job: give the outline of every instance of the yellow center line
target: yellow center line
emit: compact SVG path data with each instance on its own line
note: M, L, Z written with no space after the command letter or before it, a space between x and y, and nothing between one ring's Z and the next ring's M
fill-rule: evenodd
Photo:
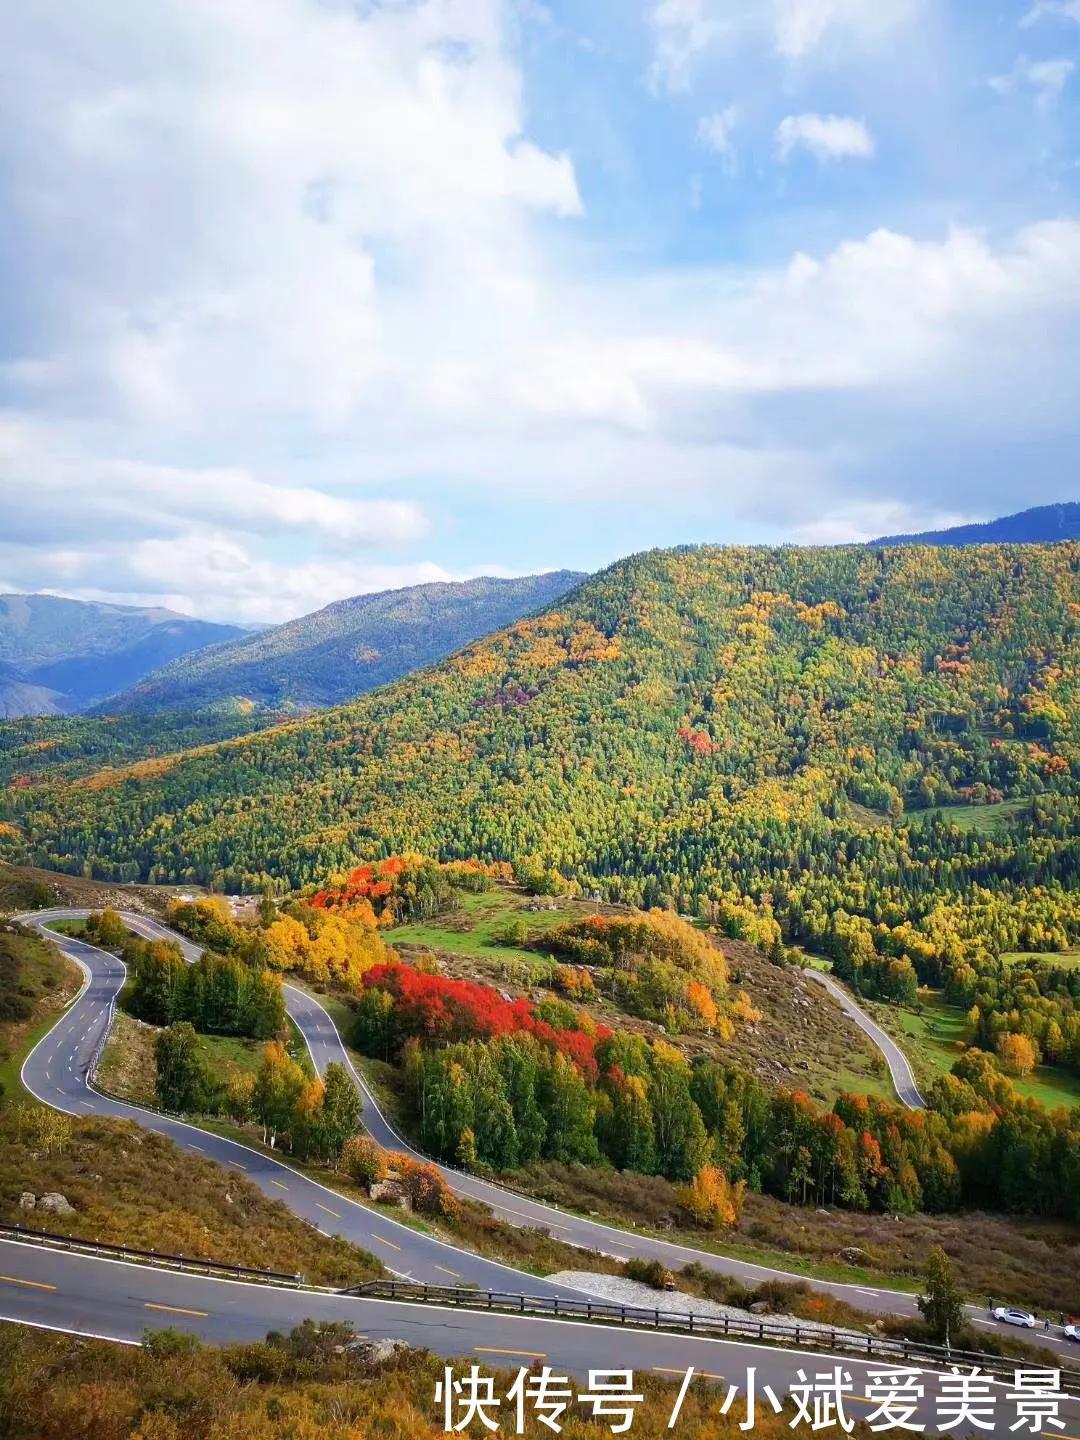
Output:
M461 1278L459 1273L440 1265L436 1264L434 1268L445 1274L455 1278Z
M335 1212L328 1207L319 1202L315 1202L316 1207L335 1218L341 1218L341 1215L337 1212Z
M6 1275L0 1275L0 1281L18 1286L37 1289L45 1291L54 1291L58 1288L55 1285L43 1282L39 1282Z
M270 1183L280 1189L284 1191L288 1191L288 1186L281 1182L273 1179L271 1179Z
M513 1356L522 1356L530 1358L546 1358L546 1352L536 1352L525 1350L491 1347L475 1347L475 1353L486 1354L495 1354Z
M386 1245L395 1250L396 1251L400 1251L401 1247L395 1243L379 1235L371 1234L370 1239Z
M150 1302L145 1302L143 1307L151 1310L185 1315L189 1316L207 1318L210 1312Z

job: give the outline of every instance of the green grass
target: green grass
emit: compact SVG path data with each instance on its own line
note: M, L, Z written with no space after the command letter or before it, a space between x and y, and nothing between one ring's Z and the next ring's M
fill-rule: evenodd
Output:
M1031 802L1025 797L1016 797L993 804L981 805L962 804L937 806L923 810L910 812L906 817L908 823L916 823L924 819L939 817L965 831L992 831L1025 808Z
M22 1085L20 1071L25 1058L42 1037L56 1024L77 995L82 981L81 972L57 950L39 938L5 933L0 938L0 943L20 962L19 986L31 1001L32 1013L26 1022L0 1024L0 1106L15 1098L32 1099Z
M939 992L922 991L920 1012L881 1005L868 1006L876 1020L896 1038L912 1062L919 1078L925 1082L948 1073L960 1054L965 1035L965 1012L959 1007L946 1004ZM1038 1066L1031 1076L1021 1079L1013 1077L1013 1084L1021 1095L1037 1099L1049 1108L1080 1104L1080 1079L1060 1067Z
M461 954L498 955L503 958L520 960L529 958L514 948L501 945L494 938L496 932L510 920L521 920L532 937L539 936L558 925L581 919L583 914L598 909L580 901L555 901L556 910L534 912L527 910L527 898L502 888L478 894L462 893L459 905L450 915L437 917L431 921L399 926L385 932L389 943L419 945Z
M1035 961L1051 966L1069 968L1080 968L1080 947L1075 947L1066 951L1058 952L1004 952L1000 958L1007 964L1012 964Z

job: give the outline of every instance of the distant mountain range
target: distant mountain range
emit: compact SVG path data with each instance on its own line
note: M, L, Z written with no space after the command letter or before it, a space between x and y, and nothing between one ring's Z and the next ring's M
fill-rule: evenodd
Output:
M183 656L98 706L100 712L121 713L173 710L197 711L226 702L244 701L262 709L308 710L343 703L417 668L438 661L467 644L557 600L587 577L567 570L511 579L482 577L462 582L439 582L349 598L281 625Z
M39 594L0 594L0 716L55 715L81 711L187 652L246 634L240 627L204 622L161 608L146 608L80 601Z
M885 537L869 542L874 546L909 544L923 544L941 546L962 546L993 543L1047 543L1080 538L1080 502L1061 502L1054 504L1031 508L1012 515L985 522L954 527L943 530Z

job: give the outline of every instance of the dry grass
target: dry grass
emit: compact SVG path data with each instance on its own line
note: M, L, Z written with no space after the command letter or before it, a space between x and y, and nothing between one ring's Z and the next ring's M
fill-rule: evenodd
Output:
M513 1187L568 1208L623 1224L630 1222L670 1234L671 1240L740 1252L753 1249L782 1269L786 1256L829 1277L855 1279L839 1256L848 1247L864 1252L858 1271L920 1281L928 1253L940 1244L954 1262L959 1283L973 1300L981 1303L989 1296L1041 1309L1073 1312L1076 1307L1076 1277L1080 1272L1080 1229L1063 1222L1029 1217L1004 1217L975 1212L945 1215L892 1216L795 1207L763 1194L748 1193L739 1225L721 1235L685 1225L672 1184L662 1178L548 1162L517 1173L509 1180Z
M118 885L28 866L19 866L0 861L0 913L15 913L21 910L45 908L61 905L99 910L106 907L131 910L161 917L181 888L187 891L197 887L159 887L147 885Z
M16 1107L10 1107L0 1122L0 1219L60 1233L292 1273L300 1271L310 1282L333 1285L355 1284L383 1273L381 1262L346 1242L321 1235L279 1202L270 1200L250 1181L200 1157L186 1154L165 1137L142 1129L130 1122L97 1118L72 1121L72 1139L60 1155L47 1156L30 1148ZM23 1192L60 1192L75 1206L77 1214L66 1219L19 1210L19 1195Z
M258 1344L215 1349L170 1343L165 1336L149 1349L131 1349L2 1327L0 1331L0 1372L6 1376L2 1414L9 1440L189 1440L193 1437L227 1440L419 1440L444 1434L433 1396L445 1362L425 1352L410 1352L381 1363L367 1357L362 1347L325 1344L320 1347ZM634 1379L645 1400L636 1410L631 1434L639 1440L658 1440L673 1433L709 1440L737 1440L743 1407L737 1403L727 1418L718 1413L723 1391L703 1380L689 1387L675 1432L667 1428L679 1381L639 1372ZM574 1405L561 1420L563 1440L599 1440L610 1433L606 1424ZM790 1413L776 1417L766 1405L758 1414L753 1434L763 1440L790 1435ZM482 1373L495 1376L497 1394L505 1396L514 1372L483 1365ZM527 1407L524 1433L533 1438L553 1435ZM513 1406L501 1412L501 1434L514 1433ZM465 1433L474 1440L489 1433L475 1420ZM870 1434L864 1422L857 1422L855 1436Z

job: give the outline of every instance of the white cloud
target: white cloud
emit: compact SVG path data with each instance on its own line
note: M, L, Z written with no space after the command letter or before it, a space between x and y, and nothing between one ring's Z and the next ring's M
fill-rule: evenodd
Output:
M503 34L503 0L411 0L410 4L355 7L305 0L163 0L153 5L117 0L104 21L88 0L47 0L32 12L14 6L0 10L0 52L18 58L0 91L0 159L11 178L5 222L8 281L35 322L26 335L8 334L0 358L32 384L35 401L70 413L118 415L130 422L194 429L240 416L300 417L321 426L341 426L395 367L384 316L390 294L403 289L433 305L446 285L469 289L478 303L499 288L515 288L534 266L527 225L532 214L579 215L582 207L570 158L544 151L525 134L520 79Z
M838 35L862 45L876 44L895 27L912 16L919 7L918 0L774 0L774 23L776 44L781 54L793 59L804 58L832 36Z
M888 535L911 534L972 523L988 517L937 509L918 509L901 501L884 500L880 501L857 501L796 526L791 537L798 543L814 545L861 544Z
M1038 109L1049 110L1060 100L1064 87L1076 68L1074 60L1064 57L1035 61L1021 55L1010 73L990 78L988 83L998 94L1008 95L1025 88L1033 92Z
M777 154L782 161L788 160L794 151L804 149L822 163L839 158L870 158L874 153L876 144L864 120L852 117L806 113L786 116L777 127L776 136Z
M737 166L737 153L733 138L733 132L736 124L737 114L734 106L729 106L721 111L716 111L701 117L697 133L698 141L720 157L725 174L733 174Z
M1039 0L1020 21L1022 28L1027 28L1046 17L1058 17L1071 20L1080 25L1080 0Z
M746 40L763 41L788 62L802 62L830 43L857 50L876 49L900 26L918 16L924 0L654 0L649 16L654 38L654 53L650 77L656 89L677 91L690 88L696 65L708 53L731 48Z
M257 558L234 537L212 529L169 541L147 540L129 548L105 544L82 550L47 552L53 582L42 589L71 598L137 605L158 605L203 619L242 623L278 623L347 596L453 578L443 567L429 562L395 565L321 560L298 563L277 562ZM26 577L25 557L0 541L0 562L14 589L35 588Z

